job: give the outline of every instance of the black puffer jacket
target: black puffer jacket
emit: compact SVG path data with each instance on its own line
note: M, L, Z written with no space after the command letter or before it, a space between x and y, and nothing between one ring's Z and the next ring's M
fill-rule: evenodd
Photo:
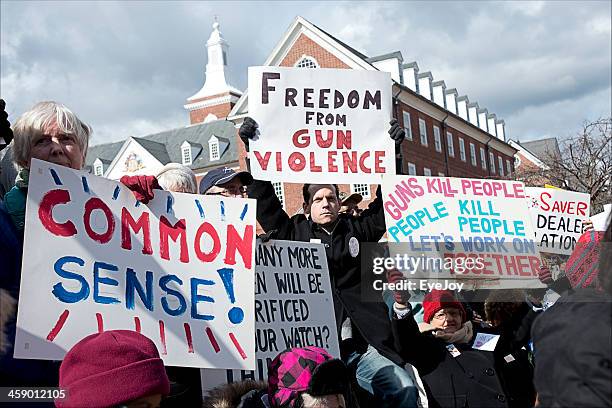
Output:
M555 304L536 319L532 331L533 335L535 359L535 384L541 407L612 407L612 295L597 292L593 289L580 289L559 298Z
M312 240L320 240L325 246L333 293L336 320L338 332L345 316L350 317L352 324L358 331L354 336L362 337L366 343L376 348L381 354L400 365L404 363L394 347L394 340L386 306L382 301L378 303L363 303L361 297L361 254L355 252L355 245L364 242L377 242L385 232L384 212L379 188L375 199L359 218L341 215L331 235L301 214L290 218L284 211L270 182L255 180L248 188L248 196L257 200L257 220L266 232L277 230L272 238L308 242ZM352 255L349 247L353 246Z
M477 332L468 344L453 344L461 354L453 357L447 348L448 343L441 339L435 337L430 333L421 333L417 324L412 315L408 314L404 319L393 318L393 328L398 341L397 346L405 360L416 367L424 383L431 407L480 407L484 408L501 407L532 407L534 397L531 382L531 370L527 357L527 351L521 348L517 350L516 345L500 336L494 352L478 350L471 348ZM512 384L512 387L505 387L504 384ZM504 359L508 355L512 356Z

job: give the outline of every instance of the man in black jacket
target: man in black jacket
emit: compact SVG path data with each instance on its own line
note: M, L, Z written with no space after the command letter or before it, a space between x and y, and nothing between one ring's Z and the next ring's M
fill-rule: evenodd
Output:
M404 362L395 349L387 307L382 301L375 303L362 303L361 298L361 269L360 242L377 242L386 232L380 186L377 191L376 198L359 218L339 213L340 205L337 186L332 184L305 184L303 188L304 213L289 217L282 208L271 182L255 180L248 187L248 196L257 200L257 220L267 234L275 230L274 238L287 240L323 243L325 247L333 292L335 314L339 334L342 323L350 318L350 330L341 330L352 334L341 343L341 354L348 366L356 370L357 381L362 388L379 399L388 407L412 407L417 405L417 391L412 377L403 368ZM240 130L240 136L248 149L248 140L256 137L257 125L251 118L246 118ZM405 132L394 119L388 132L398 145L404 139Z

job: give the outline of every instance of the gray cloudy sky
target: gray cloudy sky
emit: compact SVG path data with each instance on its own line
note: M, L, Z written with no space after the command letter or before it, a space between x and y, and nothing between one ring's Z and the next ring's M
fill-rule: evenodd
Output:
M178 2L148 1L127 3L117 2L45 2L1 0L0 5L0 93L7 102L11 121L37 101L52 99L65 103L94 128L93 144L119 140L131 135L139 136L189 124L188 114L182 107L186 99L203 86L206 58L205 43L210 33L214 15L218 15L222 32L229 44L230 77L237 88L246 88L247 66L262 64L296 16L300 15L369 56L400 50L406 62L417 61L422 71L431 70L435 80L442 80L506 121L507 136L524 140L550 136L565 136L576 131L583 121L611 115L612 42L611 1L549 2L324 2Z

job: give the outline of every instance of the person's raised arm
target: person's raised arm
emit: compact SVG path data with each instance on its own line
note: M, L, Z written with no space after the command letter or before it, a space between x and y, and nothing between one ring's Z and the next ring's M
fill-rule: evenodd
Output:
M381 189L380 184L376 191L376 197L362 213L359 217L355 218L355 222L362 231L364 241L369 242L376 242L383 236L386 231L384 212ZM388 131L390 138L394 140L397 145L401 144L405 137L405 130L401 127L396 119L390 120L390 127Z
M276 195L272 182L255 179L247 188L248 197L257 200L257 220L266 233L276 230L275 238L282 239L292 239L293 229L293 224L290 218L283 209L279 199ZM258 129L258 125L251 117L246 117L243 122L239 130L239 136L245 146L246 151L249 152L249 141L253 140L257 137ZM247 157L246 164L249 169L249 162Z

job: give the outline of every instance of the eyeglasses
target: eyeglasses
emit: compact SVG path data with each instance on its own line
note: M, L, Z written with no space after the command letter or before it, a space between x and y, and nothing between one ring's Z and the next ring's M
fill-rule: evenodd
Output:
M455 319L459 318L461 316L459 311L454 310L450 310L448 311L440 311L436 313L433 317L435 319L440 321L448 319L448 317Z
M231 187L221 189L211 192L207 192L206 195L220 195L226 197L235 197L237 196L241 197L247 194L247 187L245 186L237 187L233 186L229 186Z

